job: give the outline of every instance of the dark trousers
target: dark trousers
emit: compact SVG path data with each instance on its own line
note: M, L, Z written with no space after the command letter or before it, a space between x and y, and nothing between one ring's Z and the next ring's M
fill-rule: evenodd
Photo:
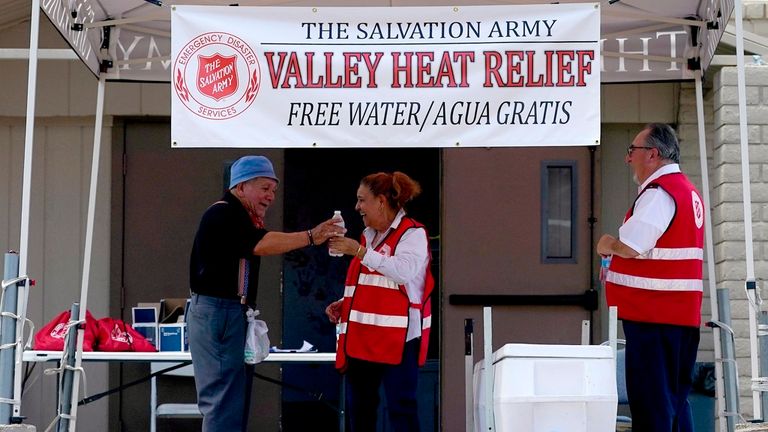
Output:
M192 361L195 372L195 381L199 408L203 416L202 432L234 432L247 430L253 372L254 368L244 364L244 347L247 324L244 307L239 301L193 294L188 319L188 335Z
M636 322L624 320L623 325L626 341L626 369L627 391L632 418L632 431L637 432L693 432L692 414L687 399L692 383L692 374L695 363L700 334L698 328L673 325Z
M375 432L377 423L377 412L379 404L379 390L383 384L392 430L399 432L419 432L419 425L416 394L418 375L418 362L420 339L415 339L405 344L402 362L397 365L390 365L349 358L346 374L346 403L349 422L351 432Z

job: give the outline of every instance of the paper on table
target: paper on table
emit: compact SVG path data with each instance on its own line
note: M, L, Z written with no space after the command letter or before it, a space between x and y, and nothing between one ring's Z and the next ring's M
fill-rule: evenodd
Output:
M317 352L317 349L310 343L304 340L301 348L297 349L282 349L275 346L271 346L270 352L281 353L289 353L312 352Z

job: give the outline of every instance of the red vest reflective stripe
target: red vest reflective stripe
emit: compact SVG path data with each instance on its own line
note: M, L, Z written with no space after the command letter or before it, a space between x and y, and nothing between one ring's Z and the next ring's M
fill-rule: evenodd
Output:
M669 226L649 252L631 260L614 255L606 279L606 293L608 306L618 306L618 318L627 320L698 327L701 321L703 262L704 214L703 201L693 185L682 172L660 176L645 188L661 188L673 198L676 206L675 214ZM634 204L627 213L625 220L632 215Z
M346 366L346 357L388 364L399 364L402 360L402 355L407 335L410 307L421 308L422 329L419 364L423 365L426 359L431 323L431 305L430 296L434 287L434 280L430 270L431 254L426 269L424 293L421 304L414 304L410 302L404 285L398 284L380 273L369 269L356 256L350 264L345 284L345 290L341 314L341 329L337 348L336 367L343 370ZM375 250L379 251L388 247L393 256L402 235L409 229L425 227L411 218L403 217L398 227L389 234ZM361 236L361 244L365 246L365 237Z

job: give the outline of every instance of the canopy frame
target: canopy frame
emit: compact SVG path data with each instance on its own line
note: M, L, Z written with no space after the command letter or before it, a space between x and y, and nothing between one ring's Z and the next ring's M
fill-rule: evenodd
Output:
M74 54L67 55L53 50L40 50L38 46L40 1L32 0L32 6L29 50L0 50L0 59L15 59L28 57L29 65L22 200L20 256L19 274L27 274L28 261L30 204L35 103L38 59L74 59ZM751 198L749 189L748 158L744 80L743 39L744 32L741 26L741 0L735 0L736 20L737 24L735 34L738 64L740 128L742 155L742 177L747 257L747 283L754 282L754 272L751 240ZM101 72L98 77L97 107L86 233L81 294L80 320L84 320L86 311L92 251L93 229L104 104L105 82L110 75ZM699 125L699 145L703 187L707 192L704 197L707 216L707 256L713 320L717 318L717 296L712 293L716 285L714 270L714 259L712 242L707 162L704 132L703 99L701 87L701 70L694 72L697 96L697 118ZM135 31L142 31L160 36L167 36L168 32L140 27L133 24L152 21L167 21L165 13L151 13L138 17L99 21L83 24L86 29L120 26ZM610 7L604 7L602 13L612 16L618 16L669 24L677 24L707 29L711 23L704 20L691 20L656 16L628 10L614 10ZM607 57L620 57L642 60L683 63L688 62L687 58L612 52L608 51L601 53ZM19 417L20 411L22 349L17 349L14 388L14 398L18 403L13 405L13 415ZM716 362L718 385L717 397L721 431L725 430L723 412L724 408L721 364ZM19 315L26 316L29 281L19 289ZM169 56L114 61L114 66L170 60ZM635 28L625 33L610 33L611 36L635 34L665 28L662 23ZM82 329L78 333L78 346L76 367L80 366L82 355ZM719 329L715 328L715 356L720 357ZM73 387L72 400L77 400L79 390L76 383ZM18 326L17 341L21 340L22 326ZM70 430L74 431L77 423L74 419L70 424ZM754 412L762 414L757 400ZM722 10L727 1L716 1ZM756 329L750 314L750 330ZM756 357L759 350L752 348L752 355ZM753 378L756 370L753 359Z

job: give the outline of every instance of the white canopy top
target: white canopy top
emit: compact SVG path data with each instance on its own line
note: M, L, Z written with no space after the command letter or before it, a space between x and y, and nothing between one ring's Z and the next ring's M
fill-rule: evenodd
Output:
M669 81L694 78L687 66L688 61L699 61L703 70L710 64L717 44L733 10L734 0L603 0L601 21L603 82ZM162 2L158 0L42 0L41 8L93 73L97 75L102 64L109 80L170 82L170 9L176 4L227 5L232 1L196 0ZM446 5L445 0L337 0L295 1L246 0L238 2L240 6L310 6L314 7L347 6L429 6ZM504 1L461 0L450 5L537 3L553 3L539 0Z

